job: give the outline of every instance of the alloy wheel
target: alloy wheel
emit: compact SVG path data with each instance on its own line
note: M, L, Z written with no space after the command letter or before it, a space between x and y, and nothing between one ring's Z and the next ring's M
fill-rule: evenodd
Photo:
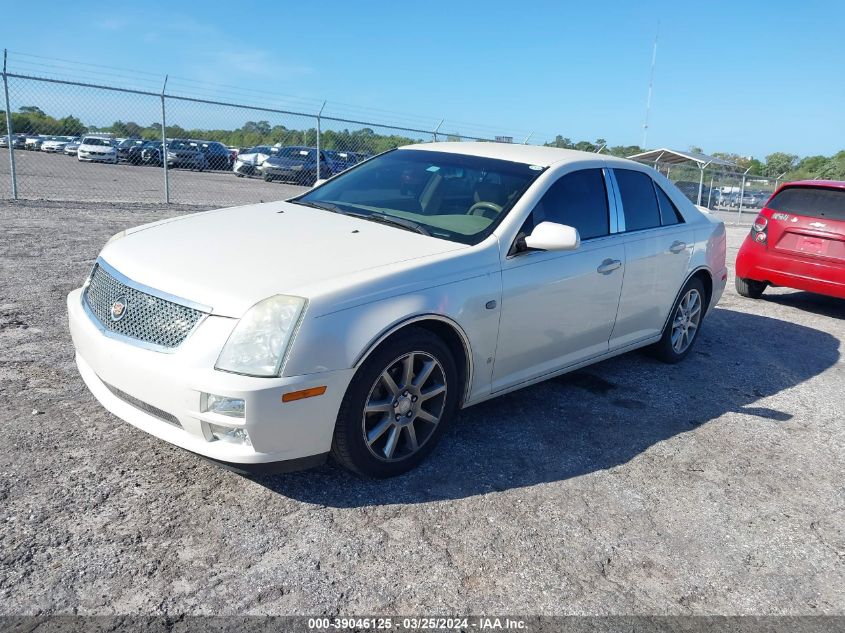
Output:
M701 295L697 289L691 288L684 296L678 305L673 318L671 337L672 348L678 354L682 354L691 344L694 339L700 324L702 304Z
M362 419L362 430L365 444L373 456L382 461L399 461L407 458L419 451L432 436L444 413L447 393L446 375L440 362L429 353L417 351L408 353L396 359L384 369L373 384L365 403Z

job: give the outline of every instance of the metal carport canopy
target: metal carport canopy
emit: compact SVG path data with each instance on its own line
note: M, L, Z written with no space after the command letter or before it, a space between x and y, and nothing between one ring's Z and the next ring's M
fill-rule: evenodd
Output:
M630 160L641 162L667 164L672 165L692 162L697 164L702 169L709 165L727 167L738 170L738 166L733 162L701 153L687 151L683 152L666 148L661 148L629 156Z
M741 169L733 162L701 153L688 151L682 152L665 148L661 148L633 155L628 157L631 160L644 163L650 163L654 165L676 165L690 163L694 163L700 170L698 194L696 203L701 206L705 168L712 166L717 166L729 169L738 173ZM744 190L744 177L742 189Z

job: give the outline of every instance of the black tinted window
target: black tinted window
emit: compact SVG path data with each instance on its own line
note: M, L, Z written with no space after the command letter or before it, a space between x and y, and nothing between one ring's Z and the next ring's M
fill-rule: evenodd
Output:
M633 231L661 226L660 214L651 177L644 173L625 169L613 169L620 191L624 212L626 231Z
M836 220L845 220L845 190L816 187L791 187L782 190L770 200L766 206L771 210L806 216Z
M677 224L684 221L682 217L674 204L660 186L655 183L654 186L657 196L660 211L661 221L664 226Z
M568 174L560 178L544 195L532 212L534 226L546 220L575 227L579 232L581 239L587 239L609 235L609 213L604 179L600 169L587 169Z

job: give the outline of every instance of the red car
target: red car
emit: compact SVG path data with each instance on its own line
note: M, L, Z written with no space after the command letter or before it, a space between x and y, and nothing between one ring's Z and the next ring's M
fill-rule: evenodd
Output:
M758 299L768 285L788 287L845 299L845 181L798 181L784 184L770 198L757 217L737 256L736 265L736 288L740 295Z

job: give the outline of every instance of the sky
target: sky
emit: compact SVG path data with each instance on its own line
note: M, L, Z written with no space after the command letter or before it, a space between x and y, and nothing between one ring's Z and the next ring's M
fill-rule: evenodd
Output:
M3 30L0 46L9 49L9 72L72 76L94 82L133 85L158 92L165 73L175 91L251 103L277 101L273 94L313 112L326 99L326 113L433 127L445 118L441 131L480 135L507 134L519 141L533 131L533 140L561 135L574 141L604 138L612 145L641 144L653 42L660 27L647 146L731 152L762 157L774 151L829 155L845 148L845 2L761 0L550 2L375 1L269 2L260 3L149 1L142 3L44 1L34 15L32 5L19 1L6 3L5 22L17 26ZM18 100L38 97L27 93Z

